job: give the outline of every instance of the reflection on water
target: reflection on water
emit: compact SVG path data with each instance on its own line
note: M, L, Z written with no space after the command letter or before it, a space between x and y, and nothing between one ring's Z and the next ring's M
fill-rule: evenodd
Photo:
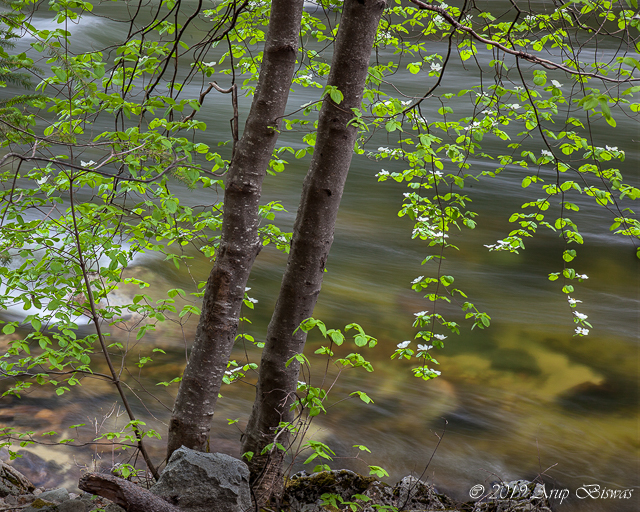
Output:
M333 328L357 321L381 343L369 353L375 372L347 371L334 389L328 416L318 418L312 436L330 444L340 458L332 464L366 472L366 463L355 459L354 444L365 444L374 453L360 458L386 468L394 480L410 472L421 474L441 437L442 441L424 476L462 500L472 485L542 475L549 486L574 489L585 484L634 489L634 498L625 502L571 499L561 511L629 511L639 509L638 364L638 261L630 244L609 234L610 219L590 207L586 196L576 199L583 211L577 220L589 246L580 249L575 268L591 277L575 291L595 328L587 338L572 338L574 326L566 299L545 276L559 269L563 247L555 233L541 233L520 256L487 252L483 246L503 237L509 230L508 216L530 198L520 185L523 170L511 169L491 181L473 184L467 190L479 215L477 231L451 235L460 252L450 255L443 265L478 306L493 316L492 328L448 337L445 348L436 354L443 377L424 384L410 376L411 364L388 359L398 342L413 338L413 313L428 308L424 298L410 290L409 282L430 269L419 266L428 248L410 238L410 222L396 217L404 189L395 184L377 184L374 177L382 165L362 156L354 159L343 202L323 290L314 314ZM121 428L126 421L114 405L112 386L100 380L85 378L81 389L54 399L50 389L36 389L21 400L3 398L0 423L41 432L55 430L70 438L89 440L108 428ZM146 398L135 411L163 434L176 388L155 385L179 374L185 362L185 347L193 338L196 323L192 320L183 327L167 321L137 344L129 339L131 355L148 355L152 347L162 347L168 355L154 354L154 361L140 374L127 377L136 395L152 390L157 399ZM212 434L211 449L239 455L239 432L249 415L254 391L249 382L224 387ZM259 300L246 331L260 339L264 336L286 259L269 246L259 256L250 280L251 294ZM35 478L50 459L67 468L113 463L117 451L98 453L91 448L35 447L22 464ZM276 219L284 228L292 225L308 160L293 161L284 174L266 180L263 201L281 200L289 212ZM128 272L151 283L151 297L161 299L167 289L193 282L186 271L149 257ZM222 96L211 96L199 117L208 123L212 140L224 139L230 108ZM632 121L621 119L615 132L600 124L602 143L619 144L616 133L633 134L639 129ZM628 152L623 171L638 176L638 145L622 148ZM211 191L185 191L182 200L196 205L211 201ZM206 278L211 263L200 258L192 261L191 274L198 279ZM374 404L340 400L356 389L368 392ZM413 77L400 74L398 83L409 93L422 90ZM306 91L297 91L290 100L291 110L310 99ZM246 350L254 360L260 357L255 348L238 346L235 356L243 359ZM322 341L311 336L307 353L314 362L313 351ZM163 459L162 443L152 445L155 460ZM469 78L461 68L453 68L453 79ZM104 38L105 32L80 34L80 38ZM388 171L402 169L399 162L384 162ZM485 150L499 152L501 145L487 142ZM126 333L113 329L113 337L126 341ZM319 364L312 379L320 380L324 366ZM86 422L86 427L68 431L67 426ZM487 163L472 162L480 171ZM237 419L238 425L227 425L227 419ZM371 150L386 141L373 141Z

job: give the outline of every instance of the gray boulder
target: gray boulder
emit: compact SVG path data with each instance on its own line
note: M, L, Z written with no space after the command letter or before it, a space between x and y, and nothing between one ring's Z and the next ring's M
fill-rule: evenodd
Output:
M244 512L251 509L251 497L249 485L249 469L242 461L221 453L205 453L194 451L183 446L174 452L160 478L150 491L154 494L179 507L186 512Z

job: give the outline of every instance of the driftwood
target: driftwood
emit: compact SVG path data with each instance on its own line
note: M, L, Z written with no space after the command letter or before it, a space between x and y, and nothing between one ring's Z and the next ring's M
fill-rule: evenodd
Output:
M122 507L128 512L180 512L179 508L167 502L149 491L126 480L107 474L91 473L87 473L80 478L78 487L82 490L108 499L118 505Z

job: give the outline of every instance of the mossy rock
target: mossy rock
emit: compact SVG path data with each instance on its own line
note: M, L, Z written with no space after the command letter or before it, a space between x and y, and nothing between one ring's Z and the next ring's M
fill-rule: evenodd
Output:
M382 484L376 478L364 476L349 470L337 470L320 472L309 475L304 472L295 475L286 481L282 504L284 508L293 512L298 511L310 512L323 510L328 511L334 508L330 505L322 505L322 494L334 494L339 496L345 501L350 501L355 494L362 494L375 483Z
M11 495L17 496L23 494L27 494L33 491L35 487L25 476L13 467L0 461L0 497L4 498L5 497Z

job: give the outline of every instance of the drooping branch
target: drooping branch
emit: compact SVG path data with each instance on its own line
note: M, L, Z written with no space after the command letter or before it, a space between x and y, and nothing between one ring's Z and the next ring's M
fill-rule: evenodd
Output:
M238 141L239 135L239 118L237 92L237 84L233 83L232 86L227 89L221 88L215 81L210 83L210 86L207 92L211 90L212 87L223 94L227 94L231 93L232 97L232 103L234 114L233 118L230 121L233 141L232 158L233 159Z
M483 37L471 28L464 25L449 14L444 8L434 5L425 3L420 0L409 0L420 9L435 12L444 18L447 22L458 30L465 32L478 41L497 48L507 54L523 59L551 70L555 69L564 71L568 73L585 77L594 78L613 83L627 83L640 81L640 78L628 78L623 80L612 78L596 73L584 72L537 56L523 51L519 51L508 47L496 41Z
M111 376L111 381L116 388L129 418L133 430L137 440L137 446L150 472L155 480L158 480L159 474L155 466L151 460L143 440L144 434L137 425L135 415L124 392L119 376L112 362L101 326L101 320L94 299L83 252L75 208L73 191L74 185L72 180L69 187L70 195L70 206L74 230L73 231L78 256L78 260L85 286L87 291L86 296L88 300L90 313L103 354Z

